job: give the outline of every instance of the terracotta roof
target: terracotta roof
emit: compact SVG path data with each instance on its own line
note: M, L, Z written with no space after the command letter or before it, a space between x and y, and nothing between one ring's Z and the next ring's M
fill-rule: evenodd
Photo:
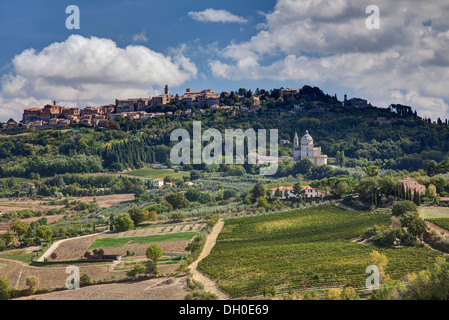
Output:
M269 191L276 191L278 189L281 191L293 191L294 189L293 187L279 186L281 187L274 188Z

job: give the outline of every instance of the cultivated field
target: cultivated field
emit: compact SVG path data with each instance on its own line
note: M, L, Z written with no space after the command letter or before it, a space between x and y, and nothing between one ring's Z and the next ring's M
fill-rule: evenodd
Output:
M346 285L363 288L366 280L365 268L370 265L369 254L374 250L385 253L390 261L386 271L393 279L399 279L407 273L419 271L433 265L439 253L428 249L414 248L387 249L353 243L348 240L364 233L367 228L376 225L388 225L391 217L385 214L342 210L334 206L319 206L321 207L262 216L227 220L215 246L210 255L199 263L199 269L217 281L218 286L233 297L254 296L262 294L263 289L274 285L281 291L315 288L340 287Z
M419 211L423 219L432 219L449 218L449 207L439 207L435 206L433 207L425 207L419 208Z
M54 252L57 255L55 261L59 261L79 259L84 259L84 255L86 251L96 249L104 249L105 254L112 254L125 255L127 251L133 252L143 256L150 243L157 243L163 249L164 253L186 253L185 249L188 243L194 236L203 227L203 223L196 223L192 230L189 225L178 225L162 227L141 229L119 233L108 233L104 234L72 239L61 243Z
M65 207L62 205L49 205L48 202L55 199L41 200L28 200L6 199L0 199L0 213L20 211L21 210L34 210L38 211L59 208ZM109 208L124 202L134 201L134 194L117 194L115 195L96 196L97 200L96 204L101 208ZM93 195L88 197L72 197L72 201L80 200L93 203L94 199Z
M66 290L47 294L21 298L21 300L183 300L185 296L189 291L187 286L185 277L174 278L170 277L163 277L137 282L118 283L90 286L76 290Z
M26 279L30 276L36 276L39 280L39 284L36 288L38 289L43 288L52 289L65 287L65 281L69 275L65 272L68 265L57 265L49 267L39 267L31 266L19 261L8 260L0 258L0 276L4 275L9 279L11 287L18 289L23 289L27 288L26 283ZM77 265L80 270L80 275L87 274L91 277L92 281L108 281L126 278L126 270L111 271L111 264L97 263L95 264L81 264Z
M162 179L165 177L177 178L181 178L184 176L190 176L189 172L185 172L181 171L176 173L174 170L170 169L162 169L146 168L142 168L128 173L127 175L144 178L151 179Z

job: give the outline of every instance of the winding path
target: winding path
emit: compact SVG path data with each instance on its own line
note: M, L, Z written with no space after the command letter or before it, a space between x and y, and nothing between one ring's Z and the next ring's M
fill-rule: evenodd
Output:
M213 228L211 232L207 237L201 253L197 259L189 266L190 272L193 280L200 282L205 285L204 286L205 291L211 292L217 296L219 300L227 300L231 297L219 289L218 285L213 281L202 273L197 269L198 263L209 255L217 240L217 238L222 229L224 225L224 220L220 219Z

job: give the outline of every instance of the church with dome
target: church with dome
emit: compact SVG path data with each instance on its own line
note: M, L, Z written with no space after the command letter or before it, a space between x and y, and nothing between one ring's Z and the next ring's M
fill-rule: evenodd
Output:
M305 134L299 142L298 134L296 132L294 138L293 147L294 161L300 161L304 159L310 160L313 164L321 166L323 165L327 165L327 161L328 159L327 155L321 154L321 147L314 147L313 139L307 130Z

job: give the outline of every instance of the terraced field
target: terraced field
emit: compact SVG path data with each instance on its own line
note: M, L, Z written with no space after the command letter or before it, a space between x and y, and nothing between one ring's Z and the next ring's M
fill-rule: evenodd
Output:
M369 254L374 250L385 253L390 261L386 272L394 279L399 279L407 273L424 269L434 264L436 258L439 254L431 250L416 248L386 249L352 243L348 240L364 233L367 227L375 225L389 225L390 215L379 213L348 211L329 205L277 214L262 216L227 220L224 228L210 255L199 263L199 269L217 281L218 285L233 297L251 296L260 295L265 287L276 285L279 290L334 287L349 285L356 287L363 287L367 276L364 271L369 264Z

